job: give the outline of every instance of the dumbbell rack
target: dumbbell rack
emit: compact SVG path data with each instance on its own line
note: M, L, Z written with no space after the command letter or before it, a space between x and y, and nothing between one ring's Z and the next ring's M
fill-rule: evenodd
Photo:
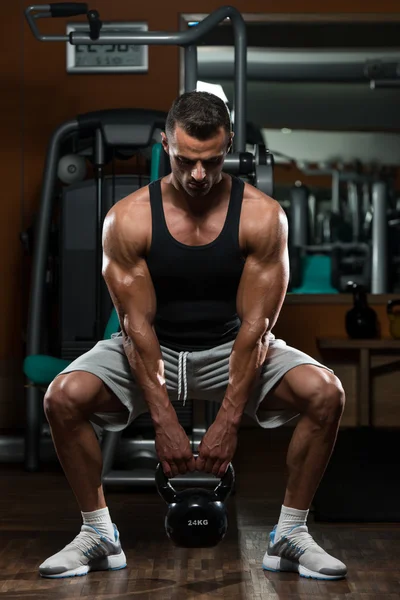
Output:
M371 208L372 224L371 247L371 294L388 293L388 221L387 217L388 209L388 193L386 181L375 181L371 177ZM291 225L292 247L307 252L308 248L307 242L308 222L308 196L306 186L297 186L292 189L291 202L292 220ZM342 171L332 167L320 168L309 168L303 165L298 165L305 175L330 175L332 179L332 192L331 213L339 218L341 212L340 208L339 185L342 180L350 184L358 181L365 182L367 178L357 173ZM361 250L363 245L359 239L359 211L354 206L353 229L353 244L359 245ZM325 252L330 248L325 244L321 244L320 251ZM316 252L317 248L315 244L310 251ZM354 192L352 197L354 205ZM352 192L351 186L348 191Z

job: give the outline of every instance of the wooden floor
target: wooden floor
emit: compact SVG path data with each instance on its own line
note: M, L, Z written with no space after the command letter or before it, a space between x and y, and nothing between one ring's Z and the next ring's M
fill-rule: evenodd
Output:
M129 567L121 571L91 573L85 577L58 580L40 579L37 571L39 564L70 541L78 532L81 524L79 512L63 475L57 466L45 466L40 474L28 474L18 466L0 465L0 598L47 600L82 598L88 600L133 599L148 600L197 600L220 598L233 600L290 599L337 600L341 599L392 600L400 598L400 524L313 524L312 514L309 519L310 530L317 542L348 566L349 574L346 580L327 582L303 579L294 574L264 573L260 566L266 547L268 534L278 517L284 489L284 458L290 430L284 428L276 431L247 430L241 431L238 451L234 461L237 477L236 494L230 498L228 505L230 524L227 537L214 549L190 550L174 548L166 537L163 527L164 504L157 493L116 491L108 494L107 499L113 520L118 524Z

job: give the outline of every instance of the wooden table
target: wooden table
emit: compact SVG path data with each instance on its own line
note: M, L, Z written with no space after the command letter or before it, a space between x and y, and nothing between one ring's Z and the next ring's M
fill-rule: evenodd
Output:
M357 424L360 426L369 426L372 424L371 413L371 379L374 369L371 365L371 354L389 354L400 355L400 339L362 339L364 340L345 338L317 338L317 345L320 350L328 350L345 351L350 350L358 352L358 380L357 403Z

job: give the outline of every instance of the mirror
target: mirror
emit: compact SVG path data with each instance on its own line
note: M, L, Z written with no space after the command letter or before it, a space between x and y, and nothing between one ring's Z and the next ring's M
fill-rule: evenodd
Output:
M286 211L290 226L291 277L289 291L293 293L339 294L348 291L348 281L356 282L372 293L400 293L400 14L331 15L243 14L247 27L248 62L247 91L247 140L250 149L262 139L274 156L275 197ZM231 110L234 106L234 56L232 28L227 20L205 39L198 48L198 82L220 86ZM181 29L186 29L204 18L205 14L186 14L181 16ZM180 87L183 92L183 67ZM181 67L185 58L182 50Z

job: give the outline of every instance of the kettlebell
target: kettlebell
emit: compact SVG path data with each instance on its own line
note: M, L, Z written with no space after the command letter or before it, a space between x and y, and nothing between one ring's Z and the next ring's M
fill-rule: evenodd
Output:
M197 487L190 488L180 491L174 489L159 463L156 469L155 479L158 492L168 505L168 509L165 518L165 528L168 538L177 546L187 548L202 548L216 546L224 537L227 531L228 521L225 503L233 488L235 479L234 469L231 463L220 481L213 491Z
M348 288L353 294L353 307L346 313L345 322L346 331L350 338L361 339L375 338L378 336L379 332L378 322L376 312L368 305L366 292L364 287L353 282L348 282Z
M389 300L387 304L387 312L390 323L390 332L393 338L400 339L400 298L395 300ZM398 310L395 309L398 307Z

